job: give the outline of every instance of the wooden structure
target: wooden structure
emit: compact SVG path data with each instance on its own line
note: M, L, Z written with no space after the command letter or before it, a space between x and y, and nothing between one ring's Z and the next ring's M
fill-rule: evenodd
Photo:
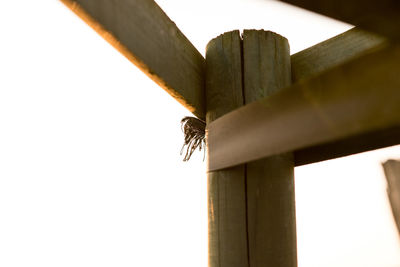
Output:
M392 160L388 160L382 164L384 169L385 174L387 181L387 189L388 197L391 205L393 216L400 236L400 161Z
M400 4L394 0L371 1L349 0L292 0L282 1L357 25L353 29L298 53L290 56L286 39L276 34L262 31L244 31L242 36L236 31L226 33L210 41L205 60L201 55L153 0L61 0L123 54L200 119L207 119L209 232L209 266L249 267L258 266L297 266L293 170L295 166L343 156L400 143L400 48L397 43L400 23Z

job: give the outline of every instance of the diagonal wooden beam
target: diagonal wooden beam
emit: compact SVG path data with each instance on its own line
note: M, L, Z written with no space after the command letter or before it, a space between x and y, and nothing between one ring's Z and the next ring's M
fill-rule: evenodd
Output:
M309 78L329 69L350 61L364 54L375 50L387 44L387 40L379 35L373 34L355 27L347 31L313 46L299 52L291 56L292 79L294 83L300 80Z
M387 181L387 191L393 215L399 234L400 234L400 161L394 160L388 160L382 164L385 174Z
M140 68L150 77L181 103L197 116L201 118L205 118L204 107L204 75L205 61L202 56L154 1L150 0L120 0L116 1L106 0L60 0L80 17L131 61Z
M365 135L376 132L389 131L400 128L400 79L398 73L400 66L400 46L389 46L357 58L350 62L334 68L310 79L303 80L279 93L266 99L245 106L225 115L208 125L209 169L211 171L273 155L291 151L297 152L317 145L328 144L350 138L361 138ZM396 141L400 141L397 134Z
M352 24L373 32L389 37L397 39L400 37L400 33L399 29L400 25L400 2L396 0L379 0L381 1L363 0L280 0L280 1L300 7L326 16Z

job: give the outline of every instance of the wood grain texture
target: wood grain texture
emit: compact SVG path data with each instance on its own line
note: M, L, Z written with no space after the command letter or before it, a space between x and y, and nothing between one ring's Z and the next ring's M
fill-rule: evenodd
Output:
M280 0L280 1L300 7L326 16L352 24L360 27L366 30L378 33L378 34L395 39L399 39L400 35L399 27L400 23L400 2L396 0L364 1L364 0L295 0Z
M329 69L350 61L366 53L370 53L387 44L387 40L380 36L367 32L356 27L341 34L313 46L297 53L291 56L292 74L293 82L309 78Z
M371 133L399 129L400 123L400 81L398 73L400 66L400 47L392 45L357 58L352 61L332 69L310 79L303 80L270 97L245 106L218 119L208 125L209 170L216 170L273 155L291 151L300 151L314 146L336 142L349 138L362 138Z
M229 168L224 171L208 172L208 208L209 242L209 267L248 267L245 191L245 173L244 164L233 168ZM229 112L243 105L242 76L241 43L240 36L238 31L232 31L224 34L210 41L207 47L206 54L206 94L207 110L206 117L208 123Z
M120 0L116 1L106 0L60 0L85 21L105 39L156 82L200 119L205 117L204 74L205 61L202 56L153 0Z
M400 161L394 160L387 160L383 165L384 170L387 181L387 191L393 215L398 231L400 236Z
M294 165L292 152L269 157L246 164L247 213L248 223L249 261L252 267L272 266L293 267L297 266L295 203L294 180ZM288 41L284 38L272 32L249 30L245 30L243 34L244 87L245 104L270 96L291 84L290 52Z

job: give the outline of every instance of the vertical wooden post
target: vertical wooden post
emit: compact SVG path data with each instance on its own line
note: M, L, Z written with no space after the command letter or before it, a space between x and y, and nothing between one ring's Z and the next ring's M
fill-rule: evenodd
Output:
M235 167L208 173L209 240L209 267L254 267L258 266L293 267L297 266L294 188L294 171L293 156L288 154L271 157ZM289 85L291 81L289 45L286 39L274 33L262 31L244 31L242 42L238 30L224 34L212 40L207 46L206 59L206 118L208 123L246 103L271 95L276 91Z
M214 172L208 173L208 206L209 228L209 267L248 267L247 238L246 215L245 180L245 170L244 165ZM242 78L241 40L239 31L233 31L221 35L209 42L206 52L206 119L208 123L229 112L243 105Z
M292 153L277 155L246 164L247 203L248 225L249 259L251 267L272 266L293 267L297 266L297 254L294 181L294 163ZM243 38L244 80L245 104L250 103L260 98L268 97L281 89L289 86L291 82L291 70L289 46L287 39L272 32L249 30L244 30Z

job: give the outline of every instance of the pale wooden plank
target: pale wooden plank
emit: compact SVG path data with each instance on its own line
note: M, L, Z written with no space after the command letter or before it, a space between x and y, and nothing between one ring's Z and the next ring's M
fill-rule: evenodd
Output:
M85 21L105 39L136 65L170 94L197 116L201 118L205 117L204 104L204 68L205 61L202 56L153 0L121 0L117 1L101 0L60 0Z
M369 31L375 32L381 35L396 39L400 38L400 33L399 29L400 23L400 2L396 0L367 1L363 0L294 0L280 0L280 1L300 7L329 17L355 25Z
M220 118L208 125L209 170L216 170L272 155L290 151L298 151L318 145L326 144L375 132L399 128L400 124L400 81L398 73L400 66L400 48L396 46L390 46L365 55L345 64L341 65L310 79L304 80L266 99L245 106Z
M248 266L246 219L245 184L245 173L244 164L236 167L227 169L222 171L208 172L208 208L209 242L209 267L244 267ZM241 42L239 32L233 31L224 34L214 39L208 44L206 52L206 92L207 112L206 117L208 123L229 112L243 105L242 78Z
M400 234L400 161L394 160L389 160L382 164L384 169L385 174L387 181L387 191L393 215L399 234Z
M292 152L269 157L255 161L246 164L247 205L249 256L250 266L276 266L293 267L297 265L295 203L294 182L294 164ZM250 30L245 30L243 34L244 86L245 102L247 104L276 93L291 84L290 57L289 45L287 39L271 32Z

